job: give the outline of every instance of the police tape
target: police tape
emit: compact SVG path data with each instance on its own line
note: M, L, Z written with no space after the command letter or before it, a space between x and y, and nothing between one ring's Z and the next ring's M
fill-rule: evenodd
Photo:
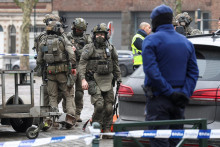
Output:
M17 141L13 141L0 143L0 147L26 147L37 146L53 143L62 142L66 141L75 140L84 139L87 145L89 145L95 137L96 136L94 136L90 134L88 135L75 135L61 136L57 137L43 138L29 140Z
M10 146L17 147L27 147L45 145L45 144L61 142L66 141L84 139L84 140L86 144L87 145L91 144L92 140L96 138L99 138L100 135L105 135L125 137L142 138L176 138L183 139L181 138L188 139L220 139L220 129L206 130L193 129L179 130L141 130L135 131L119 132L105 133L101 133L99 129L94 129L93 127L89 127L90 133L92 134L80 135L72 135L55 137L47 138L43 138L31 140L17 141L6 142L0 143L0 147L12 147Z
M36 54L12 54L4 53L0 53L0 56L33 56L33 57L38 55Z
M181 138L188 139L214 139L220 138L220 129L206 130L191 129L188 129L184 130L146 130L134 131L122 132L118 132L114 133L114 136L128 137L141 138L178 138L183 139Z

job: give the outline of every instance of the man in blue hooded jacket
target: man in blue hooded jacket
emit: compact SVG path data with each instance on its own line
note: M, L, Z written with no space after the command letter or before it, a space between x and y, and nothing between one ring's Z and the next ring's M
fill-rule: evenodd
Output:
M173 12L171 8L165 5L160 5L153 10L151 14L152 26L152 31L155 33L146 37L142 44L142 48L143 66L145 74L145 80L144 84L147 98L146 109L147 113L146 118L147 121L161 120L165 120L184 119L184 108L193 92L198 78L198 68L196 60L195 50L193 44L189 41L182 35L176 32L172 24ZM157 139L153 138L149 140L152 147L169 147L176 146L180 139ZM149 129L157 130L160 129L183 129L183 125L166 125L164 126L150 126Z

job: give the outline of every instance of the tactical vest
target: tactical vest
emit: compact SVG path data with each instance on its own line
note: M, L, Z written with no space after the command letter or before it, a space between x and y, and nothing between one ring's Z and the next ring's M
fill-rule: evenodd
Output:
M67 54L65 50L65 44L63 39L62 36L52 35L46 35L48 36L44 38L46 39L42 42L43 44L42 48L41 48L43 53L43 57L44 61L48 64L47 70L49 74L50 73L54 74L60 72L66 72L68 69L67 63L68 61Z
M83 47L87 44L91 42L91 40L88 35L84 34L82 37L78 36L74 36L72 33L68 33L68 34L67 36L70 41L76 48L75 54L76 56L76 60L79 62L83 49Z
M96 48L93 44L93 54L90 56L89 61L87 67L87 71L91 71L95 73L97 73L101 75L105 75L113 72L113 68L112 51L112 46L110 45L105 46L107 47L100 48Z
M63 38L61 36L53 35L47 35L44 46L42 48L42 52L44 53L44 57L43 58L46 62L46 63L50 64L54 64L58 63L67 62L67 59L64 42Z
M135 42L137 38L139 38L143 40L146 38L142 36L143 35L137 34L133 37L131 47L132 47L132 51L133 55L134 63L133 65L139 65L143 64L142 61L142 55L137 52L143 53L142 52L142 50L137 49L134 44L134 42Z

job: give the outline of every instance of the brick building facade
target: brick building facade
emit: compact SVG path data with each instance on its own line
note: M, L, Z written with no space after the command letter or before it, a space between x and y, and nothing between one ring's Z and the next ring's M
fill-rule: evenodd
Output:
M81 1L73 0L39 0L36 6L36 21L37 31L40 32L44 29L43 19L45 14L50 13L56 13L67 18L67 23L71 27L72 20L77 17L82 17L86 19L89 24L87 33L91 33L90 30L96 25L101 22L107 23L110 21L114 21L115 32L113 38L113 44L116 45L117 49L130 49L131 40L137 29L140 22L145 21L150 22L150 14L153 8L161 4L163 0L79 0ZM21 38L22 12L20 8L11 0L0 0L0 53L20 53L21 42ZM218 8L220 5L220 0L182 0L182 11L187 11L194 19L191 25L195 28L199 27L198 26L196 21L196 10L200 9L202 13L203 23L202 22L200 28L204 33L216 31L217 27L217 21L220 16L220 9ZM34 12L31 16L32 26L30 29L30 53L34 53L31 49L33 45L34 35L33 31L34 21ZM9 60L4 60L0 55L0 69L5 68L5 64L9 64ZM165 0L168 2L174 1L176 0ZM70 27L69 28L65 31L70 31ZM13 63L13 60L10 60L10 63Z
M14 0L0 0L0 53L20 53L21 49L21 36L22 16L23 14L21 8L16 5L13 1ZM31 23L32 25L30 29L30 38L29 43L30 53L33 53L32 49L34 40L34 22L36 25L36 29L39 33L44 29L44 25L43 21L45 14L50 13L52 13L52 1L50 0L39 0L39 1L36 6L36 17L34 20L34 14L33 12L31 16ZM14 57L0 56L0 69L9 69L11 64L20 58L18 57ZM33 11L34 12L34 8Z
M80 13L80 12L84 13L89 12L97 12L101 13L106 12L117 12L121 13L121 49L128 49L130 45L131 39L135 32L137 28L137 23L135 19L135 15L144 15L146 12L146 20L150 21L149 20L149 16L152 9L161 4L163 0L106 0L82 0L78 1L74 0L53 0L53 11L64 12ZM214 32L217 28L217 21L220 16L220 9L218 8L220 5L220 0L182 0L182 11L190 12L191 16L195 19L193 23L195 28L197 27L196 16L196 9L200 9L202 13L203 22L200 29L207 32ZM206 26L206 30L202 29Z

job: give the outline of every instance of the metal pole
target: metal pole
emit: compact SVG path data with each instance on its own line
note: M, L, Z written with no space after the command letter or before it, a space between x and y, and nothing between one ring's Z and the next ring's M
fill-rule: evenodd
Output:
M35 2L34 9L34 40L36 37L36 4Z
M18 73L15 73L14 76L15 82L14 80L15 84L15 96L13 102L14 106L16 104L18 104Z
M31 105L33 108L34 104L34 73L35 72L31 71L30 76L30 84L31 98Z
M5 74L3 70L1 74L2 88L2 109L5 109L6 104L6 100L5 87Z
M40 86L40 106L45 106L44 101L44 86L47 86L43 84Z
M198 18L197 26L200 31L201 29L201 10L199 9L197 9L197 13L198 17L197 20Z

